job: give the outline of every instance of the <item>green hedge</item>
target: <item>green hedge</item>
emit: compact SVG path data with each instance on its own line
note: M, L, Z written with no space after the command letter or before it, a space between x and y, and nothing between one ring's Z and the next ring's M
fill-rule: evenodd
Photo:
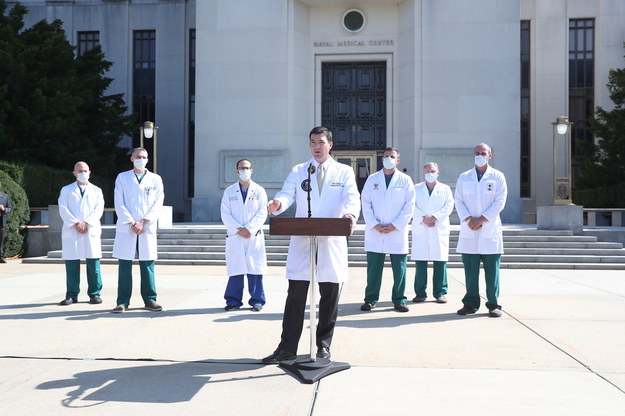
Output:
M583 190L574 190L572 193L573 203L577 205L581 205L586 208L625 208L625 184L621 184L614 186Z
M4 256L8 258L13 257L21 253L24 247L24 235L21 229L21 225L27 224L30 218L29 203L25 190L6 172L0 169L0 176L1 190L9 195L13 209L8 215L8 219L6 227L6 235L4 243Z
M72 173L73 169L73 165L69 166L67 170L61 170L39 165L25 164L18 164L0 160L0 170L4 170L17 182L22 185L28 196L31 207L42 207L46 208L49 205L57 205L60 188L76 180ZM92 173L90 181L101 188L104 194L106 207L114 207L114 182L115 178L104 178Z

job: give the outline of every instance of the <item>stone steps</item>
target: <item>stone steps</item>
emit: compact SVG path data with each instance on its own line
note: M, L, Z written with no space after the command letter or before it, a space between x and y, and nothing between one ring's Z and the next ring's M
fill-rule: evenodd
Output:
M546 231L524 226L504 226L504 243L505 253L502 257L502 268L522 268L545 269L554 268L577 269L625 269L625 251L621 243L598 242L596 236L573 235L572 231ZM225 265L225 226L213 225L204 227L191 225L158 230L159 254L158 264L166 264ZM289 240L289 236L271 236L266 228L266 240L268 264L272 266L283 266L286 261ZM366 254L364 250L364 226L360 224L354 235L349 238L349 265L355 267L366 267ZM102 263L116 263L115 259L111 258L114 233L114 228L108 227L103 230L103 256ZM448 266L453 268L462 267L461 256L455 252L458 236L458 227L453 227L450 239L450 255ZM62 262L61 250L49 252L47 257L30 258L21 260L28 263Z

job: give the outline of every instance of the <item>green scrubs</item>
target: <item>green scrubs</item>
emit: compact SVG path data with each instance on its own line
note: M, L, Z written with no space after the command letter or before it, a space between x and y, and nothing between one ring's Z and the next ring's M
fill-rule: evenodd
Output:
M123 305L128 307L132 293L132 260L125 260L119 259L118 278L118 292L117 305ZM157 296L155 282L155 274L154 270L155 264L154 260L145 261L139 260L141 280L141 295L145 304L151 300L156 301Z
M479 279L480 262L482 262L485 274L486 290L487 300L486 305L489 310L502 308L498 303L499 289L499 275L501 254L462 254L462 260L464 265L466 289L466 294L462 300L463 304L471 307L475 312L480 308Z
M385 254L367 251L367 284L365 292L365 297L364 301L375 305L379 299L379 294L381 286L382 276L384 266ZM405 289L406 281L406 276L407 254L389 254L391 261L394 282L392 292L392 300L393 304L406 303Z
M448 285L447 278L447 267L446 269L447 262L443 261L433 261L433 294L434 298L439 298L447 294ZM414 289L417 296L426 297L427 281L427 261L415 261L416 270L415 275Z
M80 260L65 260L66 276L66 298L77 298L80 291ZM87 292L89 296L99 295L102 288L102 284L100 268L100 259L86 259L88 288Z

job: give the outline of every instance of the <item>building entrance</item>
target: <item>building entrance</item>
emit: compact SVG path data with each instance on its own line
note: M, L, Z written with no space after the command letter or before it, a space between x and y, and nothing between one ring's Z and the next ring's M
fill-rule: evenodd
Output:
M322 106L321 117L322 125L329 128L333 134L333 156L337 161L351 166L355 173L359 191L361 190L368 176L377 171L378 162L387 143L386 136L387 78L385 61L368 61L364 62L322 62L322 86L321 96Z

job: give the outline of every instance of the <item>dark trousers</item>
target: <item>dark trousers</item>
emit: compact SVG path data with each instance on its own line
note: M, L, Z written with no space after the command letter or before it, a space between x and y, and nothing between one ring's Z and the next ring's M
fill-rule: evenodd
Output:
M4 257L4 253L3 246L5 235L5 229L2 223L2 218L0 218L0 258L2 258Z
M307 297L310 281L290 280L283 318L281 341L278 348L296 354L303 327ZM316 344L318 348L325 347L330 349L338 312L339 284L330 282L318 282L320 295L319 308L319 317L316 330Z

